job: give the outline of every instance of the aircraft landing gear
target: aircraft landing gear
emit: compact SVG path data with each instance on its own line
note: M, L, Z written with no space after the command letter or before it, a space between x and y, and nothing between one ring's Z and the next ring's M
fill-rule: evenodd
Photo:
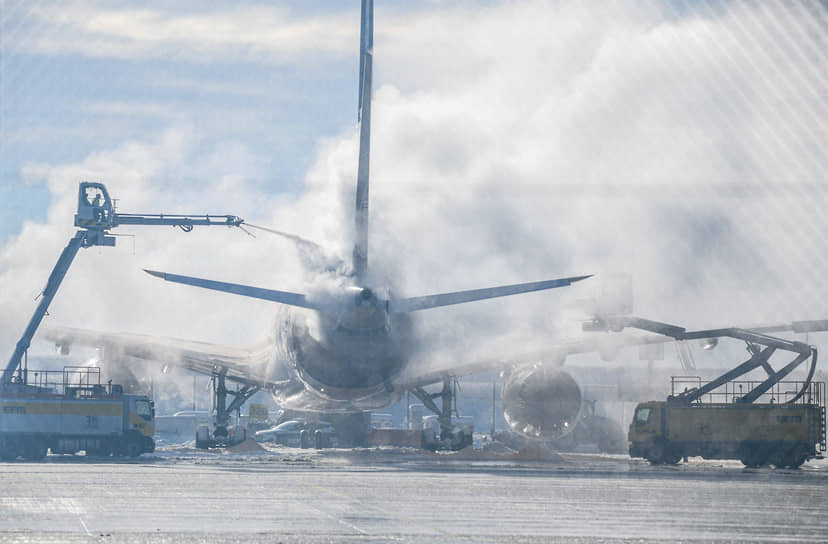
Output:
M247 437L245 428L240 426L230 427L231 414L236 411L250 398L259 391L259 386L252 383L244 383L236 390L228 390L226 383L227 368L222 368L213 373L211 380L213 404L212 413L214 417L212 434L208 426L200 426L196 433L196 447L203 449L233 445L243 442ZM227 398L228 394L234 397L231 403L227 406Z
M460 450L473 444L473 424L458 424L451 417L458 417L456 402L456 395L458 384L456 377L445 374L442 379L442 389L435 393L430 393L419 387L411 389L411 393L422 402L424 406L436 415L439 431L431 427L424 428L422 442L423 448L434 451L439 450ZM440 401L440 407L435 401L438 397Z

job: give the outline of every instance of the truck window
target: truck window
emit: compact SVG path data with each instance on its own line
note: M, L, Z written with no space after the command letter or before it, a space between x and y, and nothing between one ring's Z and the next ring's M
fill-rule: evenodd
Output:
M650 407L642 407L637 410L634 419L636 423L640 424L644 424L649 421L652 414L653 409Z
M151 419L151 413L150 402L143 400L136 400L136 413L141 417L147 420Z

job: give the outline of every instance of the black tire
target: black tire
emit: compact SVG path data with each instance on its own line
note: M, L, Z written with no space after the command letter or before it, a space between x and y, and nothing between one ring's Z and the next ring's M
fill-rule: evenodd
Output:
M664 448L663 460L665 464L675 465L679 463L683 457L683 453L680 447L672 444L667 444Z
M802 455L795 455L790 458L786 467L792 469L796 469L800 467L807 459L807 453Z
M779 447L777 447L770 450L767 458L766 463L776 468L784 468L785 461L787 456L787 450Z
M89 457L106 457L112 454L112 447L108 439L102 439L97 442L97 447L86 447L86 455Z
M118 449L120 455L132 458L139 456L142 452L141 441L142 443L142 437L136 433L131 431L125 435L122 439Z
M14 438L4 437L0 439L0 460L5 461L14 461L21 453L22 448L19 439L15 437Z
M133 439L134 440L128 440L126 447L126 456L133 458L139 456L142 452L141 446L139 442Z
M648 449L645 453L645 457L651 464L656 465L662 464L664 461L664 446L662 442L655 442L652 447Z
M32 437L26 439L23 445L23 457L28 460L41 460L47 455L47 447L46 442L43 438L37 437Z
M310 447L310 441L309 434L307 430L302 430L301 429L299 439L301 449L306 449Z
M766 447L760 444L743 443L739 449L740 460L747 468L758 468L768 463L768 453Z
M786 468L795 469L802 465L807 460L808 454L806 449L798 446L794 446L786 449L780 450L775 454L775 458L772 462L776 468Z
M201 449L208 449L211 444L209 432L209 428L206 426L199 426L196 431L196 438L195 442L196 448Z

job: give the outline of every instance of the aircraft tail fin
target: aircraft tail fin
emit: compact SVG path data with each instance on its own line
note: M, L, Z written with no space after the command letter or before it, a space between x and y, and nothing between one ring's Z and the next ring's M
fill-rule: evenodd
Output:
M370 139L371 117L372 68L373 46L373 0L362 0L360 50L359 97L359 112L358 117L360 128L358 170L355 209L355 243L353 253L353 261L354 273L358 280L362 280L367 272L368 260L369 195Z

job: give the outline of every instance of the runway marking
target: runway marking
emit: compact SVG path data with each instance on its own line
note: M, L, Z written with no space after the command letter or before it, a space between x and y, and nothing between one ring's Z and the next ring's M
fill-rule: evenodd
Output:
M78 516L78 521L79 519L80 523L85 531L87 535L92 536L92 534L89 530L87 526L82 517Z
M346 494L326 487L313 484L301 484L307 487L313 488L326 493L358 504L369 509L379 512L398 521L402 521L407 522L413 525L418 525L445 536L456 538L462 536L444 530L424 522L407 516L403 516L366 502Z
M314 511L321 515L326 517L339 523L361 534L366 535L370 533L330 513L319 508L313 507L308 507L309 509Z
M331 514L325 514L327 515L339 523L347 527L360 533L364 535L370 534L368 532L348 522L341 518L334 516Z

